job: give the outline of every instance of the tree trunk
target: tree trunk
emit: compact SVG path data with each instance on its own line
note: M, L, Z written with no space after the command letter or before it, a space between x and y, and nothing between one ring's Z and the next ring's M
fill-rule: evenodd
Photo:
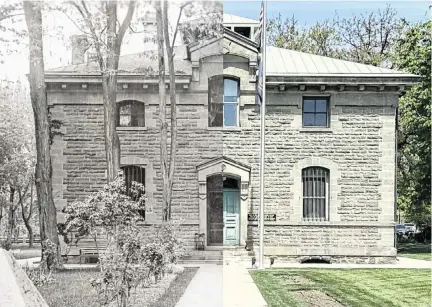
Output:
M102 79L103 92L104 114L104 121L105 145L107 168L107 181L110 182L114 180L120 168L120 143L116 128L116 119L118 110L116 106L116 97L117 75L116 73L109 74L104 72Z
M35 122L35 128L37 159L35 177L40 228L41 241L49 240L57 245L56 262L61 265L61 254L58 234L57 231L57 214L52 192L52 169L50 151L50 136L49 117L44 75L42 20L41 8L42 2L23 1L23 5L27 27L29 34L30 68L29 73L30 93ZM42 243L42 250L44 248Z
M158 56L159 94L159 110L160 132L160 165L162 181L162 220L166 222L169 218L168 213L168 166L167 143L167 129L168 125L166 117L166 104L165 81L165 70L164 47L163 19L162 14L162 10L160 0L155 1L156 13L157 37Z
M7 229L7 238L5 244L5 248L6 250L10 250L12 246L12 241L13 233L15 226L15 214L14 201L15 189L12 187L10 187L9 198L8 218Z
M172 192L176 161L177 149L177 123L176 100L175 72L174 67L174 59L173 48L170 41L170 37L168 27L168 2L164 0L163 19L163 28L165 40L165 45L167 52L168 63L170 84L170 96L171 118L171 133L170 156L168 179L167 188L168 187L166 204L167 208L167 219L170 220L171 218L171 214Z
M21 215L26 228L28 232L29 243L29 247L33 247L33 231L30 222L32 216L33 200L33 178L31 178L29 184L31 185L31 189L27 216L25 208L24 201L28 190L28 186L27 186L23 196L20 189L18 189L19 202L21 207Z

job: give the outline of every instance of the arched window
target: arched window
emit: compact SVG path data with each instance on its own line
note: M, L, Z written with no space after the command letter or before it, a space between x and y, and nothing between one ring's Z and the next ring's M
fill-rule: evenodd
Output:
M145 127L145 108L144 103L137 101L132 100L130 101L123 101L118 103L118 111L117 126L122 127Z
M239 126L239 106L240 84L239 80L234 78L224 77L219 75L210 78L208 84L209 88L208 90L209 96L208 111L208 123L210 127L218 127L227 126L225 127Z
M325 220L327 219L329 187L329 170L321 167L309 167L302 170L302 178L303 200L303 218L309 220Z
M143 167L132 165L122 166L121 168L125 177L126 191L126 192L129 196L133 196L131 194L131 190L132 182L134 181L140 183L145 186L145 170ZM145 210L141 210L140 209L139 213L145 220Z

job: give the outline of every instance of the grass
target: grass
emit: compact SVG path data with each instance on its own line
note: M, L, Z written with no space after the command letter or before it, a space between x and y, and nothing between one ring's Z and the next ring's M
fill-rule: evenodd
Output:
M38 289L50 307L83 307L100 307L97 293L90 284L91 279L96 278L98 271L97 269L71 269L60 271L55 273L54 278L54 282L42 286L38 286ZM148 306L155 307L174 307L178 301L196 272L198 268L186 268L183 272L176 276L170 275L157 284L146 288L138 288L132 291L131 298L128 306L133 307L144 307Z
M426 260L432 261L431 254L431 244L413 243L398 243L398 256L411 258L415 259Z
M190 282L195 275L199 267L186 267L182 273L177 276L177 277L172 283L165 293L161 298L153 307L174 307L181 297L185 291Z
M91 286L89 280L96 277L97 273L97 269L90 270L66 270L55 273L54 278L55 278L54 282L43 286L38 286L38 289L50 307L62 307L66 306L71 307L79 307L83 306L88 307L101 307L98 303L96 291Z
M295 291L317 290L327 294L345 306L356 307L403 307L407 306L418 307L429 307L431 302L431 271L424 269L372 269L368 270L360 269L343 270L337 269L274 269L263 271L251 271L251 275L267 302L269 307L302 307L308 305L296 299Z

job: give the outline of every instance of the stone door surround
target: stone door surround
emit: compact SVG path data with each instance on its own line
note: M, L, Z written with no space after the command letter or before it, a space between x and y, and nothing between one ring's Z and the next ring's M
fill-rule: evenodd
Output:
M249 201L250 167L244 164L223 156L218 158L208 161L197 166L197 176L199 187L199 233L206 233L206 246L207 244L207 178L214 175L230 176L239 180L240 186L240 220L239 224L240 238L240 245L245 245L247 237L247 216Z

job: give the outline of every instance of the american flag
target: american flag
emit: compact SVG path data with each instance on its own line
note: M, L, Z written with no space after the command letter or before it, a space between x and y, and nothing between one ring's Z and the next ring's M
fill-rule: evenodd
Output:
M264 1L262 1L262 3L260 13L259 22L260 22L258 30L259 35L258 36L258 45L259 49L261 49L263 32L263 28L264 12Z

